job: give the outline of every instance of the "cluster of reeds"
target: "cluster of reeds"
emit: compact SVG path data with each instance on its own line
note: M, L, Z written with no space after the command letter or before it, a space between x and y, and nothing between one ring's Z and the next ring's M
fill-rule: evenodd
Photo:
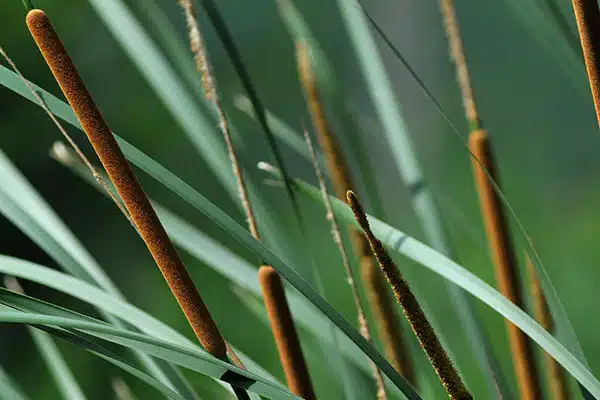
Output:
M350 167L354 161L345 155L330 122L311 56L311 44L307 41L297 40L296 51L299 77L312 123L336 196L349 204L359 228L348 227L353 249L360 268L360 280L356 279L343 239L343 229L337 221L320 166L318 152L313 148L308 130L305 136L317 176L334 240L339 250L354 302L359 329L366 342L375 342L368 323L368 313L374 317L379 338L390 364L416 389L418 382L412 354L408 351L407 338L390 295L390 289L419 344L450 399L473 399L472 394L451 359L413 291L382 242L375 235L357 195ZM244 367L226 342L150 202L48 17L42 10L33 9L26 15L27 26L68 102L76 115L118 194L114 199L139 233L202 346L215 358ZM451 57L455 64L467 120L471 130L468 147L473 161L474 180L480 203L498 287L503 295L520 308L525 308L526 299L520 278L520 268L512 241L500 185L498 167L494 161L490 137L485 129L475 101L453 0L439 0L449 44ZM258 278L281 365L291 392L306 399L316 399L316 395L281 275L265 260L259 260ZM249 232L257 241L261 240L260 227L247 186L243 166L238 157L227 114L224 108L192 0L178 0L187 21L190 48L207 98L214 107L232 167ZM516 326L506 319L506 327L520 399L535 400L544 398L532 341ZM600 80L599 69L600 12L596 1L573 0L591 87L600 123ZM527 264L536 317L546 330L552 330L552 322L533 264L528 258ZM569 397L563 371L553 358L545 355L553 399L565 399ZM387 399L389 395L380 366L370 359L378 399ZM232 385L238 398L250 398L242 384ZM99 175L77 147L77 153L94 174ZM214 4L204 1L203 6L211 13L215 13ZM268 131L268 122L262 109L261 123ZM362 301L362 291L366 294L368 308Z

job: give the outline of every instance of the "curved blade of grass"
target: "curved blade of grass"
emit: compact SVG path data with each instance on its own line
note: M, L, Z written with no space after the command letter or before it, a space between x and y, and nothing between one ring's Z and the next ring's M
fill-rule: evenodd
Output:
M39 265L23 260L7 256L0 255L0 271L6 274L32 281L62 292L114 315L123 320L127 321L133 326L143 332L192 349L203 352L202 348L175 330L148 314L132 305L114 297L91 285L75 278ZM263 376L276 381L269 373L236 349L236 353L243 359L249 369Z
M82 390L76 380L57 346L49 335L49 334L31 327L29 327L30 333L37 347L53 377L57 385L62 396L66 400L85 400L86 398Z
M112 364L118 368L132 375L161 392L165 396L172 399L183 400L184 398L176 392L171 389L154 378L138 369L126 360L106 348L106 345L99 339L89 335L79 332L77 333L50 327L37 326L33 330L40 332L42 330L56 337L70 342L84 349L94 355Z
M428 242L436 249L444 254L451 254L451 250L446 238L440 216L431 192L423 176L411 141L391 84L369 28L368 22L357 0L337 0L338 7L355 51L369 92L390 147L393 158L406 187L410 190L412 206L421 225ZM495 396L502 383L495 378L502 377L502 372L497 368L493 350L485 338L483 327L477 315L472 299L468 298L465 293L454 285L447 284L446 288L450 295L454 309L472 346L475 358L480 365L486 381L490 395Z
M215 358L207 353L181 346L162 340L105 324L99 321L93 322L87 319L79 318L80 319L21 312L0 311L0 321L8 323L21 323L33 325L44 325L75 329L114 343L154 356L214 378L226 383L234 385L255 393L275 399L299 399L282 386L267 380L257 375L241 369L225 361Z
M0 366L0 395L3 400L25 400L29 399L25 395L12 379L6 374L4 370Z
M369 222L374 233L387 247L404 255L410 259L427 268L459 287L467 291L517 326L562 365L585 388L596 398L600 398L600 384L590 371L588 366L584 362L579 360L578 356L542 328L537 322L494 289L469 271L441 253L387 224L369 215ZM316 203L321 204L319 189L297 179L293 182L295 188ZM332 198L332 204L335 212L338 217L351 224L357 225L352 212L348 206L344 203Z
M93 283L120 299L124 299L123 295L74 235L66 226L53 210L14 166L2 151L0 151L0 179L3 183L0 187L0 212L13 223L41 248L63 268L72 275L89 283ZM188 399L193 400L196 396L190 385L181 374L173 367L161 362L157 362L144 355L137 354L138 359L151 374L161 381L169 386L174 387ZM117 326L125 326L126 323L104 313L103 317Z

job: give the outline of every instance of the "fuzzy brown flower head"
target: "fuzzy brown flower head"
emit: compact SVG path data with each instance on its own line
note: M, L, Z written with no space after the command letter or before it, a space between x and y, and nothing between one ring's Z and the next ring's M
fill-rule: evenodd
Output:
M352 190L348 190L346 194L347 201L351 208L359 225L366 231L370 231L369 223L366 217L366 214L356 195Z

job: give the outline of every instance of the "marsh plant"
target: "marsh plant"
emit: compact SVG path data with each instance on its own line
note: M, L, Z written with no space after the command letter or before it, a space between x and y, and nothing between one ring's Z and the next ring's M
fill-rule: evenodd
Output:
M7 399L48 398L114 398L361 399L600 399L600 384L589 366L571 323L531 237L503 190L492 142L495 132L488 132L478 106L485 107L486 96L473 84L458 13L452 0L427 5L437 8L461 96L454 101L463 104L465 121L455 121L367 7L356 0L333 0L364 87L364 111L347 100L348 90L338 78L340 65L334 62L293 0L273 0L289 36L285 41L296 65L297 93L304 101L294 121L285 121L270 111L228 21L214 0L140 1L134 13L123 0L92 0L88 1L192 144L198 165L186 165L186 175L201 177L194 186L113 131L78 68L80 61L46 11L25 0L21 28L28 31L57 85L43 89L21 73L18 54L8 54L1 46L0 82L5 89L36 104L31 118L52 120L56 139L49 156L112 202L131 236L103 238L102 242L138 240L152 257L128 270L128 286L101 266L4 152L0 152L0 213L49 256L48 266L9 254L0 255L0 272L6 276L0 292L0 322L25 326L45 371L32 381L50 380L51 386L38 391L18 375L18 363L9 360L1 367L0 396ZM482 246L496 277L491 284L474 274L483 268L463 263L448 232L465 222L450 220L437 208L449 199L436 197L426 181L390 77L395 72L382 62L381 51L391 54L461 145L463 156L472 161L472 191L479 199L487 246ZM600 13L596 0L574 0L570 9L556 1L519 0L514 7L532 11L524 19L538 21L533 29L542 43L550 35L558 45L547 49L582 79L584 65L596 110L599 102ZM382 182L381 162L373 152L372 140L384 141L392 167L393 182L406 190L408 202L394 199ZM152 301L170 301L153 291L170 293L178 307L168 313L143 311L129 295ZM224 90L219 69L225 60L238 85L234 97ZM414 234L400 230L397 216L411 214L419 224ZM182 210L151 200L148 194L170 193ZM203 189L207 174L214 178L229 200ZM150 265L155 264L165 281L149 290L145 276L154 272ZM73 349L90 354L84 369L72 363ZM487 313L504 320L506 330L480 316L484 304ZM314 185L295 176L299 158ZM204 216L197 224L183 203ZM361 120L371 117L375 132L367 132ZM444 316L430 306L435 301L445 304ZM166 18L166 9L177 9L177 20ZM101 396L87 387L107 386ZM103 237L103 226L96 226L94 237ZM170 323L181 316L190 325ZM81 213L94 213L93 208L83 205ZM263 143L257 156L253 142Z

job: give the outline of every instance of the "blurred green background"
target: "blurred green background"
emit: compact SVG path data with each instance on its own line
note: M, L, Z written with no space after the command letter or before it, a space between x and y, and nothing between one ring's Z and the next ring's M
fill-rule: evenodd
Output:
M455 1L473 83L483 120L492 137L505 193L533 239L574 326L594 372L600 371L599 321L591 312L599 300L600 259L597 203L600 199L600 138L581 57L576 53L580 74L564 68L559 48L540 42L515 1ZM38 107L2 87L0 91L0 146L65 221L133 303L190 336L191 332L140 240L111 203L46 155L59 133ZM35 0L35 5L49 14L113 130L175 172L243 224L243 217L127 56L85 1ZM492 285L494 281L471 177L470 161L463 144L382 41L378 42L427 179L438 199L460 263ZM240 49L264 104L298 130L309 121L296 76L294 46L280 20L275 0L236 1L224 0L217 2ZM373 112L359 69L334 2L309 0L297 3L332 61L348 101L354 108L369 149L365 149L375 169L387 212L394 217L389 223L419 238L423 238ZM436 0L362 1L365 6L411 64L463 133L467 128ZM282 377L269 331L238 301L225 280L183 252L197 284L227 338L278 377ZM54 398L59 396L25 329L1 325L0 362L32 398ZM55 94L61 95L25 26L21 1L4 1L0 9L0 43L27 78ZM259 127L232 106L232 98L243 91L208 21L198 13L228 112L244 139L245 169L255 168L256 161L271 159ZM310 228L310 235L329 300L352 321L356 320L338 256L320 208L303 203ZM468 345L452 312L440 278L400 258L401 268L414 268L422 279L418 283L449 337L455 356L469 358ZM113 398L109 380L118 372L79 349L59 343L89 398ZM254 258L211 222L140 173L141 180L151 195L212 236L254 262ZM4 218L0 218L0 252L51 266L55 263ZM503 320L479 302L479 310L507 376L512 376ZM186 46L185 24L176 0L159 2L161 9L178 30L181 43ZM312 167L286 148L284 158L292 174L315 183ZM265 184L261 189L270 198L277 217L292 222L280 188ZM30 294L92 313L80 304L41 287L24 284ZM317 374L322 355L308 353L318 391L329 393L332 383ZM569 0L557 0L572 35L576 32ZM126 376L139 399L156 394L149 389ZM126 1L146 25L145 0ZM198 379L199 390L211 399L213 385ZM483 384L468 380L476 393L483 391ZM74 136L90 155L90 148L78 133Z

